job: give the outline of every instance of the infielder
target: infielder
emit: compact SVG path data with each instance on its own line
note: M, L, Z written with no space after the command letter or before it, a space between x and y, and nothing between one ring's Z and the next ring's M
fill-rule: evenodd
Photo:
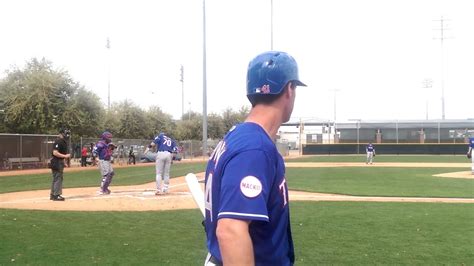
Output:
M373 162L373 158L375 155L375 149L372 143L370 141L366 147L366 152L367 156L366 160L366 164L372 164Z
M164 194L168 193L169 186L170 170L173 154L172 154L176 149L176 142L172 139L164 134L165 133L161 133L153 139L155 140L149 145L157 147L157 153L155 161L156 167L156 184L157 190L156 195ZM164 179L164 183L163 188L161 185L162 179ZM149 150L147 149L145 153Z
M208 255L204 265L292 265L294 261L294 252L290 224L288 191L286 182L284 162L274 143L280 125L290 119L293 108L297 86L307 86L299 80L297 63L291 56L283 52L270 51L259 55L250 62L247 71L247 96L252 105L250 113L244 123L234 126L217 146L211 155L208 162L205 179L205 226L207 238Z
M469 146L467 154L467 157L471 159L472 162L471 171L474 176L474 158L473 154L474 148L474 137L470 137L472 138L469 138Z
M114 172L111 161L112 154L115 146L112 142L112 136L111 132L105 131L101 135L99 140L94 147L93 152L94 156L99 159L98 166L102 178L101 182L99 194L110 194L109 185L111 184L113 176L114 176Z

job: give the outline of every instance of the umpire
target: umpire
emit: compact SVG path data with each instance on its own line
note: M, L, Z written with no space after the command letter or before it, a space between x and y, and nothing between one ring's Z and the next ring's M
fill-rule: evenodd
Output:
M69 154L67 142L70 136L70 130L66 129L60 129L58 137L54 142L51 163L52 174L53 178L52 183L50 195L50 200L57 201L63 201L66 199L61 196L62 192L63 180L63 172L65 163L63 159L68 159L72 156Z

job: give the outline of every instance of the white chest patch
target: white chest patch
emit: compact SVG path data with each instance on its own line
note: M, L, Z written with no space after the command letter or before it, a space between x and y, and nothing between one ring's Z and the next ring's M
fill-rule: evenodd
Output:
M240 187L241 191L246 197L253 198L261 194L262 190L262 185L259 179L253 176L247 176L242 179L240 183Z

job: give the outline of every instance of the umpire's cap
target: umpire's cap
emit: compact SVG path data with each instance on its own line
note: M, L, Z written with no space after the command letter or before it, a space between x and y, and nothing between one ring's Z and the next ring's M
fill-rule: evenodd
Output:
M251 60L248 66L247 77L247 97L250 97L254 95L267 94L280 94L286 85L290 81L297 86L307 86L299 80L298 67L294 58L285 52L275 51L269 51L261 54Z

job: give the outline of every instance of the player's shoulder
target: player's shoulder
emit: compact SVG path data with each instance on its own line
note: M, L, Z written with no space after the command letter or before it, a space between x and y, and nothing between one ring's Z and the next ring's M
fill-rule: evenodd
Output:
M274 149L275 145L263 128L259 125L254 123L246 122L247 123L242 123L235 126L229 131L225 138L226 146L230 148L233 148L241 150L260 149L265 151Z

